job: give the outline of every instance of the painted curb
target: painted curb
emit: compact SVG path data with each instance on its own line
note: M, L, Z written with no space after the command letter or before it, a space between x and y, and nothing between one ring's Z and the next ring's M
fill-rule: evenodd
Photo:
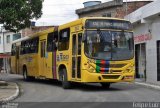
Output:
M159 90L160 90L160 86L151 84L138 82L134 82L135 84L145 86L149 88L153 88Z
M19 91L19 87L17 83L15 83L16 87L16 92L12 95L7 98L1 100L0 103L6 103L12 100L13 100L18 97L20 89Z

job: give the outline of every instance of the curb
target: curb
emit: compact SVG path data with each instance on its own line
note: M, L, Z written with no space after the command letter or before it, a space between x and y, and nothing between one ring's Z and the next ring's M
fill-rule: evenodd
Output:
M138 82L134 82L135 84L145 86L149 88L151 88L155 89L160 90L160 86L151 84Z
M13 100L18 97L20 89L19 91L19 87L17 83L15 83L16 87L16 92L12 95L7 98L1 100L0 103L6 103L12 100Z

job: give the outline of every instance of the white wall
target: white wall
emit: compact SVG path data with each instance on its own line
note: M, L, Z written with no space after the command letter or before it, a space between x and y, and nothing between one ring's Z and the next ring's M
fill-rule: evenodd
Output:
M125 15L125 19L127 19L131 21L133 23L138 22L136 21L141 21L142 23L146 21L145 20L149 17L154 16L158 16L160 13L160 0L156 0L156 1L150 3L138 9L130 14L126 16Z
M13 34L14 34L16 33L8 32L4 32L4 34L2 33L0 33L1 39L0 49L0 53L5 53L3 52L8 53L11 52L11 46L13 39ZM7 43L7 35L10 35L10 43ZM4 43L5 41L4 46L5 50L3 51L3 34L4 36Z
M1 53L5 52L3 50L3 33L0 33L1 40L0 47L0 53Z
M150 28L151 31L152 39L150 40L139 42L138 42L134 44L146 43L146 68L147 82L153 83L157 83L158 85L157 78L157 41L160 40L160 18L159 17L152 19L151 22L138 24L134 26L134 36L140 35L142 34L146 34Z

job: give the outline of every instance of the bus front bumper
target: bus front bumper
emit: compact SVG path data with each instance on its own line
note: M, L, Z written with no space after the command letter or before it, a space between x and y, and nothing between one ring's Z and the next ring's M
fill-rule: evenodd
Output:
M88 72L87 70L83 70L82 77L81 83L82 82L108 82L112 83L119 82L133 82L134 80L134 72L122 73L118 74L114 73L115 74L111 73L113 74L109 73L104 74L98 73Z

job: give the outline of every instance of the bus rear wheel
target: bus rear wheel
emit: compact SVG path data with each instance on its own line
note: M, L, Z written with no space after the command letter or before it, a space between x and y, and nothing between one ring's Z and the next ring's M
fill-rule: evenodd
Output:
M27 68L25 66L23 69L23 78L25 81L29 81L34 80L34 77L29 77L27 72Z
M107 89L110 88L110 83L109 83L104 82L100 83L102 87Z
M23 78L26 82L28 80L27 69L25 68L23 68Z
M65 89L70 89L71 87L71 82L69 82L67 77L67 73L66 69L62 69L61 72L62 74L61 75L62 79L61 77L62 81L62 87Z

